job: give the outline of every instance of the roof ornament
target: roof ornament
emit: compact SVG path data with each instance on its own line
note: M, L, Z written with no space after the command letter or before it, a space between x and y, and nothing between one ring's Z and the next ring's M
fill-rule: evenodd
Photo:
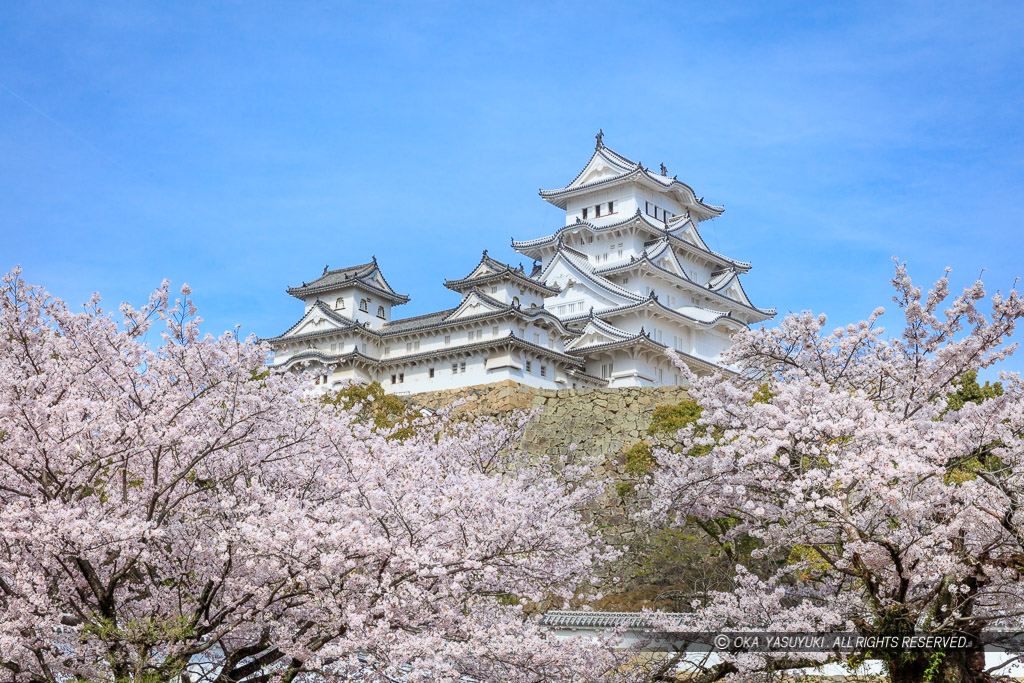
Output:
M483 257L487 257L487 249L484 249L483 252Z
M603 133L603 129L599 129L599 133L595 135L596 140L595 151L603 147L604 147L603 139L604 135Z
M524 272L524 267L522 263L523 262L519 262L518 269L520 272Z
M661 175L668 177L667 176L667 169L663 161L660 165L660 169Z
M323 275L326 275L329 269L329 265L325 265L323 272Z
M377 260L375 256L376 255L372 256L372 262L375 266L377 264Z

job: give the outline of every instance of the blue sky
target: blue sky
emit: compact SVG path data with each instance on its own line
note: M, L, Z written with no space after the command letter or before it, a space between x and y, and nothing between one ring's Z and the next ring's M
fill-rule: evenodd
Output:
M536 189L563 186L588 160L598 127L609 146L654 168L661 162L726 214L701 226L711 247L755 264L744 285L757 305L827 313L836 325L859 319L881 304L890 309L891 256L905 259L922 285L950 266L958 287L984 272L989 288L1007 290L1022 273L1024 198L1024 6L1007 3L493 3L84 3L5 3L0 35L0 270L22 264L26 278L77 304L99 290L108 302L141 301L163 277L190 284L211 333L235 326L266 337L283 331L299 317L302 305L283 291L332 267L378 259L391 284L414 299L395 314L415 315L458 303L441 281L466 275L485 248L497 259L519 262L508 241L550 234L563 216L538 198ZM1023 352L1007 369L1024 370Z

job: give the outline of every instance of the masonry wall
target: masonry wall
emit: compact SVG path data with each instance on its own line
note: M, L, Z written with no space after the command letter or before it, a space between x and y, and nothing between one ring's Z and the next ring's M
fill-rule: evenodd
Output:
M626 480L624 450L646 438L654 410L658 405L678 403L687 397L685 389L677 386L554 390L533 388L508 381L472 387L423 393L406 398L414 404L436 409L463 398L465 402L457 409L482 414L498 414L516 410L538 410L536 419L525 431L522 446L528 453L566 456L570 443L576 443L580 453L599 456L600 463L595 474L608 480L604 495L591 513L611 542L629 542L637 532L635 525L628 524L627 513L631 505L621 497L616 485Z

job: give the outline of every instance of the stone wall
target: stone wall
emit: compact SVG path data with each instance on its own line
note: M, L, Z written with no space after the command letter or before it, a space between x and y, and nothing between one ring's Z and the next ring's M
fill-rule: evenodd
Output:
M604 494L593 511L594 521L603 528L609 541L629 543L637 531L627 518L631 504L624 499L617 485L627 480L624 451L638 442L646 439L654 410L658 405L678 403L687 397L683 387L637 387L613 389L569 389L553 390L532 388L511 381L465 388L416 394L406 398L410 403L435 409L460 400L465 400L457 409L492 415L515 410L538 411L535 420L526 428L522 445L527 452L558 457L567 455L570 444L575 443L580 453L597 456L600 463L595 474L607 480Z

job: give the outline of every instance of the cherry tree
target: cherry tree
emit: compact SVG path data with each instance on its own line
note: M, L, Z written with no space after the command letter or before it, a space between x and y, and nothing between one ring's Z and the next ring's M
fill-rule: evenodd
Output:
M584 681L610 674L616 663L607 650L552 640L526 613L527 604L560 604L588 589L596 566L611 555L582 522L580 512L599 491L582 481L586 466L525 459L513 446L520 423L426 417L397 433L358 419L358 409L322 400L304 376L267 370L269 347L234 334L202 336L187 286L173 299L166 282L138 309L123 303L118 321L95 296L80 313L22 279L16 269L0 284L0 681L198 681L221 682L367 680L457 680L465 674L481 681Z
M790 631L855 630L865 635L962 634L977 638L984 631L1020 631L1024 625L1024 384L1015 374L1002 374L1003 393L993 391L985 400L950 400L978 370L993 367L1016 349L1010 338L1024 311L1024 302L1016 290L987 298L980 280L954 296L949 293L948 272L926 293L912 284L904 264L896 264L893 298L905 318L899 336L889 339L879 325L880 307L865 321L828 332L825 317L805 313L787 316L776 329L748 330L736 336L723 361L737 372L696 379L679 363L692 385L690 396L700 407L699 417L678 433L682 447L657 451L658 465L651 488L655 520L682 526L687 520L716 521L721 543L746 537L757 543L756 556L775 560L774 569L758 577L738 566L733 591L717 592L687 615L682 626L696 630L735 629ZM892 681L992 680L981 647L948 652L867 650L839 656L849 662L880 658ZM700 672L697 680L756 680L770 670L821 663L837 655L777 655L734 654Z

